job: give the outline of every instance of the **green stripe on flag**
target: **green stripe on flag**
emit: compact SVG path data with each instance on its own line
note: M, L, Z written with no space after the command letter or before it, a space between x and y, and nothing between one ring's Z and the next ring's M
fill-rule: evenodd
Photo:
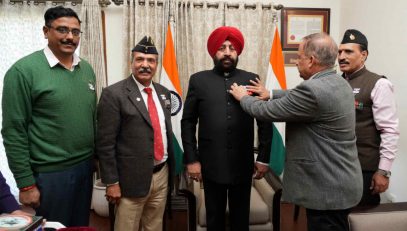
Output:
M282 137L278 130L273 123L273 133L271 150L270 157L270 161L269 165L272 170L273 170L275 174L280 175L282 174L284 168L285 158L285 147L283 142Z
M183 161L183 151L181 148L175 135L173 133L173 148L175 159L175 174L177 175L183 172L184 168Z

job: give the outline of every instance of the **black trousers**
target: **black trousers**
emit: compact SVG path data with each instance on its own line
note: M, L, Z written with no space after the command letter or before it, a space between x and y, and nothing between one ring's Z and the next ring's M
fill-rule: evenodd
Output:
M308 231L348 231L349 229L348 216L350 212L350 209L338 210L320 210L306 209L307 219L307 225Z
M209 231L224 231L226 226L226 206L228 200L229 212L229 225L231 231L249 231L250 196L251 188L251 182L229 185L231 184L219 184L213 181L206 179L203 180L204 187L206 211L207 229Z
M56 172L40 173L35 174L36 182L41 195L40 202L40 207L36 208L36 214L45 218L50 221L57 221L68 227L77 226L88 226L89 222L92 188L92 168L91 161L87 160L68 169Z
M362 198L358 206L372 206L379 205L380 203L380 194L372 194L372 190L370 189L372 178L375 172L376 171L364 171L362 172L363 176L363 193Z

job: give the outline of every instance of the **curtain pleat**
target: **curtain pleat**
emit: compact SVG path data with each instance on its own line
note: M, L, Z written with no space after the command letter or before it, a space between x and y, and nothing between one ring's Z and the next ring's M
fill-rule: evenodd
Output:
M123 23L124 27L123 36L123 42L124 44L123 49L124 58L123 56L124 63L123 68L125 75L123 78L127 77L131 72L131 49L145 36L151 36L157 48L159 55L159 60L163 59L162 58L165 39L165 34L167 23L169 20L169 5L170 0L159 1L163 3L160 5L158 0L154 0L153 2L147 1L140 5L138 0L131 0L128 5L125 3L123 7ZM159 78L161 69L161 61L157 67L157 72L153 79L154 81L159 82Z
M244 36L245 42L245 46L243 51L239 58L239 62L238 67L258 74L264 82L266 78L272 39L274 28L272 11L269 9L262 9L262 3L256 3L255 8L245 8L243 3L240 3L238 8L226 8L225 13L225 26L233 26L239 28Z
M81 15L80 17L82 21L81 26L81 30L84 32L81 36L81 42L80 51L81 57L88 61L93 68L96 76L96 91L98 99L99 99L102 89L107 85L104 55L103 33L102 26L102 21L101 8L97 1L91 0L83 0L82 5Z

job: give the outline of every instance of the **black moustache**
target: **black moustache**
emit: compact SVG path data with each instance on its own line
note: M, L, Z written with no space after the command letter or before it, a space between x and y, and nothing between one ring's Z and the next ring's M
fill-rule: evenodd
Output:
M232 62L233 64L233 60L231 58L225 57L227 58L224 58L220 60L221 62L228 61Z
M343 61L339 61L339 64L349 64L349 62Z
M62 41L61 43L65 45L71 45L75 46L76 44L74 42L70 41Z
M151 73L151 70L148 68L141 68L139 71L139 73Z

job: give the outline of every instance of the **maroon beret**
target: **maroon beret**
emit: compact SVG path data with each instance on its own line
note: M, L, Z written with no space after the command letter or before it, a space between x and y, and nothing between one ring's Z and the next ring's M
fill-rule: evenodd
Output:
M207 48L209 53L211 57L214 57L216 53L221 46L226 40L230 41L236 50L238 55L240 55L244 47L244 39L242 34L237 28L228 26L223 26L214 30L210 35L207 42Z

